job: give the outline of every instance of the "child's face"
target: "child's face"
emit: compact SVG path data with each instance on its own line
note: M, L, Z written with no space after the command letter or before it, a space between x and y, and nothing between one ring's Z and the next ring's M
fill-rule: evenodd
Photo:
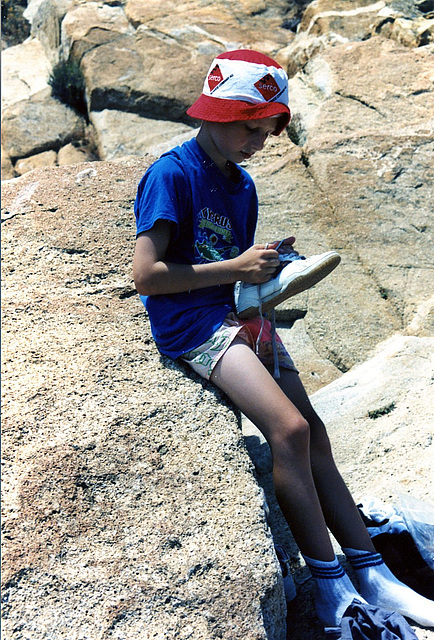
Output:
M275 131L277 123L275 118L265 118L255 120L241 121L226 123L220 123L206 122L202 132L202 141L206 143L204 146L207 152L218 166L223 166L229 160L235 163L239 163L250 158L258 151L262 149L268 136Z

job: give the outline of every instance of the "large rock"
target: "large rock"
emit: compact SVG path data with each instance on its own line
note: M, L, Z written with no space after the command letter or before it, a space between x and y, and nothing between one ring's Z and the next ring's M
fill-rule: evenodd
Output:
M431 14L431 19L423 15L410 16L406 13L402 14L399 10L394 8L392 3L392 7L386 7L379 11L378 15L372 26L372 32L381 34L382 36L390 38L408 47L419 47L434 42L434 20Z
M345 0L316 0L309 4L303 15L298 28L298 33L313 36L319 36L332 33L342 36L350 40L365 40L375 33L380 33L410 47L424 46L433 40L432 12L433 8L412 0L382 0L375 2L371 0L352 0L351 5Z
M59 166L71 164L75 164L83 162L89 162L95 159L88 148L79 145L75 146L73 143L69 143L59 149L57 160Z
M269 141L266 153L259 155L249 164L249 168L256 181L261 206L257 238L262 242L295 235L297 251L306 255L321 253L333 248L339 250L342 256L342 262L334 272L315 287L283 303L277 310L278 321L290 323L296 319L304 318L304 323L315 350L341 372L364 360L368 351L402 327L402 320L395 307L388 301L384 299L376 281L372 276L372 264L368 268L361 262L358 244L360 238L354 239L354 218L343 219L338 230L333 224L335 214L328 200L327 188L312 180L312 174L304 162L303 152L287 138L282 137ZM308 379L320 386L323 382L309 350L301 353L296 363L300 370L309 372ZM385 222L378 217L371 230L372 235ZM320 369L328 372L324 383L331 381L329 365ZM375 257L375 265L382 265L380 254ZM358 229L362 234L361 241L365 231Z
M353 246L358 262L376 285L377 292L390 308L395 311L402 327L410 323L418 306L428 299L431 293L428 285L433 256L431 211L433 207L431 185L433 169L431 160L434 146L432 139L420 137L404 137L390 140L366 140L370 147L362 161L355 162L351 156L351 145L344 153L335 146L316 150L310 153L312 172L318 184L323 185L330 195L330 203L335 215L329 221L330 236L336 245L342 237L342 228L347 227L346 246ZM365 324L368 320L365 306L363 312L355 321ZM353 145L354 152L362 155L361 145ZM381 171L386 168L391 168L392 178Z
M216 390L160 356L153 344L144 308L135 294L130 271L134 242L133 202L136 186L147 165L142 159L126 164L96 164L36 171L2 185L4 284L3 297L2 460L5 472L3 483L3 634L11 638L19 626L21 637L60 639L114 637L134 639L165 638L285 640L285 610L282 581L264 511L263 495L256 482L242 438L238 416Z
M152 341L145 312L134 293L130 270L135 233L132 210L136 185L151 159L39 170L3 185L3 465L3 631L6 638L20 624L21 633L37 640L49 634L56 640L119 635L133 639L146 637L284 640L282 584L269 533L288 548L299 595L289 610L288 635L294 640L320 640L324 636L313 609L313 586L273 496L269 450L253 428L243 430L270 513L265 521L263 500L240 437L238 416L215 389L158 355ZM339 464L357 499L367 494L396 502L391 476L413 496L426 500L429 487L429 385L432 367L427 357L433 339L397 336L379 348L373 359L347 373L312 397L329 428ZM286 168L288 203L295 208L303 201L294 184L309 185L309 176L296 147L288 142L292 173ZM273 143L262 181L277 183L280 169L289 163L281 148L284 138ZM420 308L407 332L420 333L430 311L426 304ZM274 215L270 193L264 192L260 204L271 226ZM308 242L327 241L313 226ZM433 638L433 632L418 630L420 640ZM299 367L307 378L311 371Z
M386 3L382 1L377 2L370 0L352 0L351 4L345 0L316 0L309 4L304 13L297 32L303 32L307 35L319 36L328 33L334 33L342 36L350 40L362 40L370 36L371 26L379 11L384 8Z
M89 110L99 111L105 108L135 112L143 116L188 121L184 112L201 91L203 80L212 57L228 49L244 47L257 48L272 54L287 43L294 35L280 26L285 12L283 5L269 9L264 2L248 2L230 7L224 2L204 5L193 2L181 5L171 4L162 8L158 3L139 3L130 1L126 4L124 16L120 7L100 7L95 3L87 3L70 12L62 22L64 50L81 60L86 80ZM260 10L261 18L256 15Z
M99 111L106 109L130 111L149 118L192 121L184 114L186 110L201 91L204 76L209 66L209 57L196 58L194 51L181 47L174 41L163 37L145 28L138 30L137 36L121 36L114 42L94 48L86 54L82 63L83 71L86 81L89 111Z
M397 501L398 492L408 493L419 499L430 502L432 498L432 467L433 455L432 426L434 418L433 405L431 401L434 369L433 347L434 338L396 335L377 347L372 357L312 396L314 406L329 426L329 432L338 464L346 479L358 499L365 495L372 495L386 501Z
M318 226L326 231L329 241L344 254L344 269L339 268L334 276L335 290L321 289L321 294L328 293L319 300L319 287L312 292L318 306L316 316L310 315L310 335L336 334L331 357L350 366L359 360L349 354L356 346L346 344L344 324L370 349L392 332L410 323L416 310L429 296L430 265L432 261L432 149L434 145L431 120L434 109L434 96L430 75L434 60L431 46L410 50L391 41L376 37L364 42L337 45L312 59L290 82L296 137L302 147L302 159L316 188L323 194L325 207L317 217ZM340 303L340 315L330 314L330 299ZM383 313L372 312L374 307L383 308ZM328 278L326 286L334 284ZM345 278L350 285L345 290ZM350 271L345 272L345 261Z
M57 153L53 150L48 150L32 156L18 160L15 165L14 170L17 175L23 175L23 174L38 168L52 166L57 166Z
M130 24L121 6L111 6L92 1L80 4L67 13L62 22L61 55L65 59L71 56L80 61L83 56L87 51L106 43L114 40L121 35L134 33L134 29Z
M158 0L148 0L145 4L139 0L126 0L125 9L126 14L135 26L146 23L152 23L159 20L163 17L176 14L180 15L185 14L192 16L192 22L201 21L209 21L219 22L222 29L226 28L224 23L236 21L241 22L245 21L260 22L264 17L266 21L274 20L278 25L282 18L291 8L285 0L276 0L272 2L265 0L243 0L233 4L218 0L211 7L209 3L195 0L186 0L181 4L175 0L169 0L165 3L163 12L161 5Z
M364 42L340 43L316 56L304 67L303 71L289 81L290 98L299 144L315 143L319 140L338 138L342 147L342 136L354 138L369 135L407 136L415 132L424 136L429 133L432 121L434 94L432 76L434 65L433 46L426 46L413 51L381 37L374 37Z
M57 151L60 147L74 140L83 139L86 126L85 120L69 107L44 92L32 96L30 100L23 100L4 110L2 124L2 144L12 161L49 150Z
M31 36L39 41L43 45L46 55L53 65L59 61L59 48L61 44L61 22L63 18L68 11L74 5L74 0L29 0L26 8L24 12L24 16L30 24L31 30Z
M1 98L2 108L2 114L10 107L19 102L30 99L35 95L39 94L50 95L51 91L48 82L52 66L39 39L30 38L22 44L7 48L2 54L2 94Z
M146 25L152 29L177 40L179 44L195 49L198 55L209 54L223 46L232 48L241 42L250 48L258 48L266 53L274 52L293 38L293 34L282 26L286 17L295 8L283 0L245 0L235 3L230 3L220 0L211 3L188 0L181 4L172 0L166 3L162 12L159 0L154 0L144 3L139 0L126 0L125 13L135 26ZM302 6L304 2L293 3Z
M163 120L157 120L142 117L136 114L120 111L106 109L100 112L91 112L91 120L94 127L99 157L103 160L110 160L127 156L139 156L144 154L149 148L163 143L169 139L189 133L193 134L193 129L185 124Z
M287 68L289 78L293 76L304 67L309 60L326 49L340 43L366 40L378 33L408 47L417 47L428 44L434 40L434 28L433 19L423 13L413 0L392 0L373 2L369 0L353 0L350 5L344 0L316 0L308 5L298 26L296 37L285 47L276 54L280 63Z

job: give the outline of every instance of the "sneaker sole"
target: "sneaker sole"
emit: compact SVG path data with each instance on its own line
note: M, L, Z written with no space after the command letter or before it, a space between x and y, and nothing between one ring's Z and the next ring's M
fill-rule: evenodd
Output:
M325 261L318 265L313 265L309 267L304 271L296 274L292 280L288 282L286 288L277 295L272 295L262 301L262 312L265 313L273 309L285 300L298 294L314 286L333 271L337 267L341 260L340 254L332 253ZM249 307L237 315L241 319L246 319L257 316L260 311L259 306Z

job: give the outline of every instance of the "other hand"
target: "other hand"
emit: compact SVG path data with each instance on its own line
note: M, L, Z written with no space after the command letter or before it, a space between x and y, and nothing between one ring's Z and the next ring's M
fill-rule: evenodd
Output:
M278 251L273 248L268 248L263 244L258 244L251 247L235 259L236 263L236 267L240 275L239 279L245 282L256 284L267 282L272 277L280 263ZM269 243L268 247L272 245L278 246L279 242L274 243Z

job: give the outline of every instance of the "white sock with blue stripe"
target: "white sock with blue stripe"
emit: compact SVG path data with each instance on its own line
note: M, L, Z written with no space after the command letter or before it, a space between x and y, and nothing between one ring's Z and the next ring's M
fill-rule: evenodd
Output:
M316 583L316 598L315 602L317 614L322 623L327 627L335 627L340 625L344 612L355 598L360 602L366 602L356 590L350 579L336 557L333 561L327 562L309 558L303 555L306 563Z
M405 616L422 626L427 627L434 627L434 601L426 598L414 591L396 578L383 561L381 554L368 551L357 550L349 548L342 548L348 558L355 572L358 579L361 593L368 603Z

